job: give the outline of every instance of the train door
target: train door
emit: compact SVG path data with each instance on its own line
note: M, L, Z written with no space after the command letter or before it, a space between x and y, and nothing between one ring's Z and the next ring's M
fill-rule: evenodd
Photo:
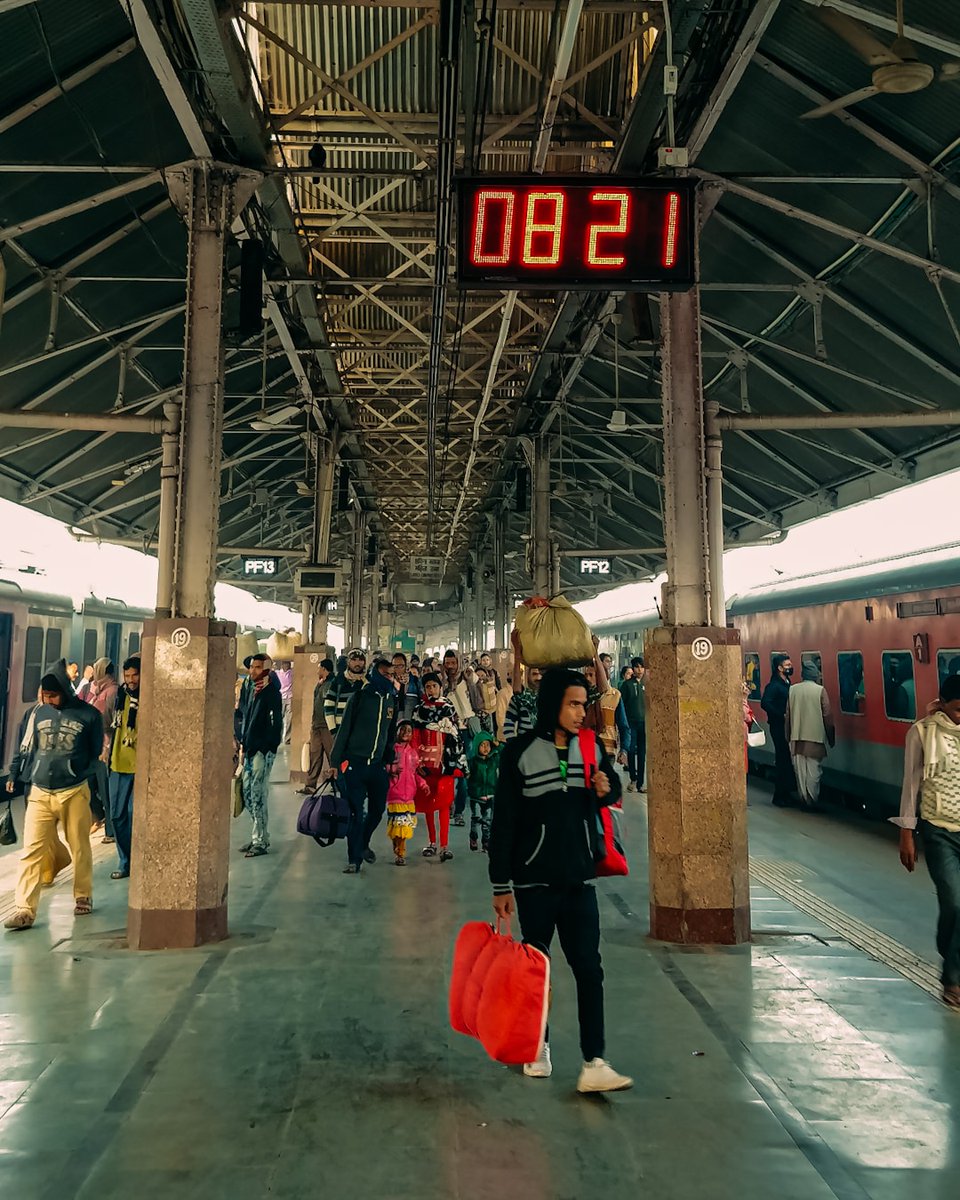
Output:
M5 745L7 718L7 708L10 685L10 666L13 631L13 618L11 614L1 613L0 618L0 754Z
M114 665L119 669L122 626L120 622L110 622L108 621L105 628L106 632L106 644L105 655Z

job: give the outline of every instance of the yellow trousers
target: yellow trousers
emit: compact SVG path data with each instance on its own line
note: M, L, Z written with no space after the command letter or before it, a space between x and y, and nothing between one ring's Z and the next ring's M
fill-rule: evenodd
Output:
M60 859L55 843L59 842L57 827L61 825L74 862L74 898L92 897L92 852L90 842L91 817L89 784L84 782L76 787L54 791L47 791L36 786L31 786L26 811L24 834L24 849L15 894L16 909L28 912L35 917L44 876L49 877L51 863Z

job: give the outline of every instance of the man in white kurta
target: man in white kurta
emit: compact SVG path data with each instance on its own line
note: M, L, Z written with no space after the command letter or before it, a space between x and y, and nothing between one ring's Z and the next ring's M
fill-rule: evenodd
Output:
M808 808L816 807L819 801L823 759L835 741L835 727L827 693L819 681L819 671L812 662L803 666L801 682L791 687L786 717L786 734L789 741L801 803Z

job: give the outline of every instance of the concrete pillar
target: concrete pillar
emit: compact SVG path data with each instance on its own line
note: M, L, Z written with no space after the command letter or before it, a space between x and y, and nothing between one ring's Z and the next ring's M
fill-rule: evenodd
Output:
M218 527L223 406L223 365L221 332L224 244L228 229L261 178L255 173L211 162L195 162L167 169L170 193L188 228L185 347L178 444L164 446L161 494L158 612L169 614L146 623L141 650L142 680L128 923L128 944L137 949L185 947L226 938L233 714L236 646L235 626L212 619Z
M309 770L309 747L313 710L313 695L319 664L325 657L328 618L317 602L303 601L310 610L310 621L304 620L304 643L295 649L293 668L292 716L291 725L291 749L289 763L289 778L291 783L304 783ZM324 563L328 562L338 441L334 438L322 444L318 457L314 493L314 511L310 553L313 562Z
M533 578L534 595L543 596L549 595L551 583L550 556L550 468L551 446L548 435L539 435L533 443L532 480L532 503L531 526Z
M663 591L664 626L650 630L646 636L649 843L651 934L672 942L733 944L749 939L750 927L744 748L740 681L742 670L738 631L726 629L722 615L711 617L711 566L722 587L722 532L707 517L707 469L700 350L698 297L695 291L661 296L660 308L663 344L664 508L668 579ZM711 555L710 533L721 542Z

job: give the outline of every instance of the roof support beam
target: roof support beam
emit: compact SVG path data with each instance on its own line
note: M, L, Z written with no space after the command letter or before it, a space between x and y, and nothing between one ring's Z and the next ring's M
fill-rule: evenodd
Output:
M63 96L94 77L104 69L119 61L136 48L137 44L135 38L128 38L87 65L62 79L56 86L46 90L11 112L0 118L0 134L5 133ZM64 164L59 170L76 169ZM0 14L5 10L0 4ZM106 170L101 167L93 169Z
M148 174L87 197L60 208L16 223L0 229L0 243L6 242L13 238L90 210L159 183L161 179L160 171L153 170Z
M846 0L829 0L829 7L863 22L891 33L896 36L898 31L895 18L883 14L872 8ZM936 32L917 26L904 23L904 37L913 43L928 46L945 54L960 58L960 41L948 38ZM824 4L825 0L804 0L812 6L818 7Z
M714 173L695 168L691 172L702 179L715 184L730 193L777 212L787 217L815 227L854 244L892 258L929 273L960 282L960 269L954 269L903 249L892 244L758 191Z

